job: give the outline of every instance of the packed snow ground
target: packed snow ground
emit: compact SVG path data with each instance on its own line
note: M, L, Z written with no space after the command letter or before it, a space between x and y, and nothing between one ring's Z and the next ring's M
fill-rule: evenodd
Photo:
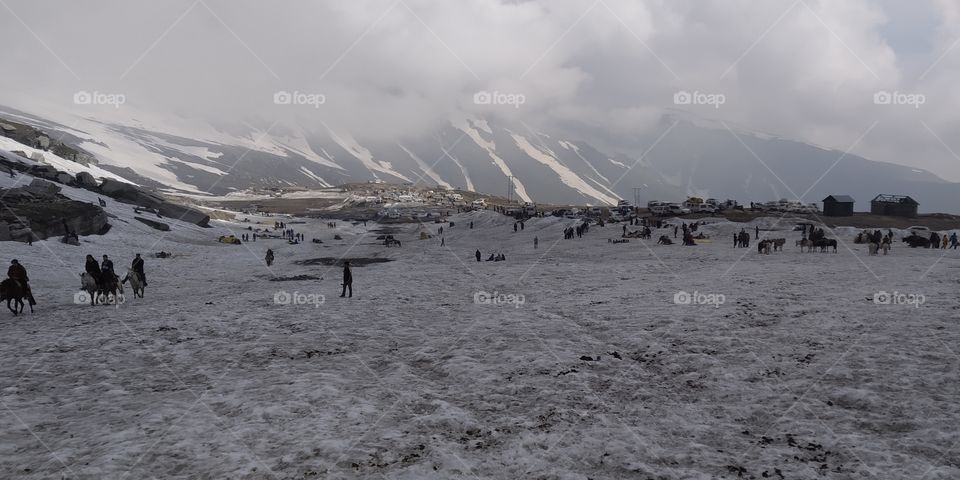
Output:
M209 230L171 220L173 231L161 233L132 220L132 207L108 201L115 227L107 235L84 237L79 247L50 242L0 244L4 259L17 258L28 268L39 303L36 313L16 317L0 311L0 470L3 478L210 478L275 479L332 478L531 478L554 479L822 478L943 479L960 477L959 302L960 250L910 250L898 242L889 256L872 257L846 233L838 253L799 253L790 221L763 220L772 237L788 237L786 251L767 256L732 247L732 234L745 224L717 223L702 228L714 241L697 247L657 246L654 241L611 244L621 226L593 227L583 239L559 240L567 219L532 219L516 234L511 219L487 211L456 215L443 237L419 240L417 225L401 226L402 248L387 249L374 240L380 226L310 220L289 226L307 235L306 245L266 239L237 246L216 244L216 236L241 231L247 224L218 222ZM144 253L149 283L145 299L128 298L120 307L73 303L85 254L110 254L122 273L136 252ZM387 258L393 261L354 267L354 298L339 299L340 268L295 263L320 257ZM881 291L924 294L921 306L874 304L873 295ZM680 291L705 295L724 295L721 305L677 305L673 299ZM324 295L321 305L276 304L277 292ZM477 292L523 296L523 304L476 304ZM507 262L475 262L475 249L506 254ZM95 202L95 194L67 188L71 196ZM261 261L267 247L277 252L270 268ZM159 250L172 252L172 259L151 258Z

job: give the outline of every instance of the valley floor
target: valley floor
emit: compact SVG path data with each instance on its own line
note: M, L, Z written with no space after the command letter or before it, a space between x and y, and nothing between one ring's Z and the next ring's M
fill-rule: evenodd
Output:
M702 227L714 242L694 247L656 245L654 241L613 244L621 226L593 227L583 239L559 240L567 219L532 219L516 234L511 220L487 211L454 216L441 248L439 237L420 241L414 224L401 227L402 248L386 249L375 240L377 225L294 224L309 240L301 246L270 239L233 246L213 243L215 238L243 225L217 222L214 229L178 227L166 235L124 220L105 237L86 237L80 248L52 242L0 245L3 259L18 258L27 266L40 304L32 315L0 314L0 473L3 478L131 479L490 478L579 479L821 478L960 479L960 302L960 250L911 250L897 243L889 256L872 256L845 231L839 253L800 253L790 223L763 219L771 237L788 237L786 251L767 256L732 247L732 233L742 225L723 222ZM146 299L128 298L120 307L73 304L84 255L109 253L126 267L136 251L148 255ZM339 298L340 268L295 262L319 258L389 258L390 262L354 267L354 298ZM874 295L882 291L924 295L922 306L875 304ZM680 291L724 301L718 305L676 304ZM274 303L293 294L325 296L319 305ZM505 253L506 262L475 262L477 250ZM474 302L483 294L524 301L504 304ZM261 260L269 247L278 258L269 269ZM151 258L159 249L174 253L170 259Z

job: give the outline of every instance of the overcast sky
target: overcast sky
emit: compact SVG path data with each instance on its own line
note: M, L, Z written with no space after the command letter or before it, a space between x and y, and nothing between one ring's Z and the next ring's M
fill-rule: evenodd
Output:
M326 124L361 137L393 138L429 132L458 112L521 120L539 129L626 138L653 127L666 109L682 109L749 128L893 162L925 168L954 181L960 181L960 91L960 2L949 0L584 0L573 1L409 0L255 2L242 0L70 1L0 0L0 63L0 103L30 110L32 105L73 109L73 94L82 91L123 94L127 103L110 114L135 111L196 116L220 120L256 119L296 121L311 129ZM478 90L522 95L523 105L475 105L474 95ZM324 95L324 105L274 105L275 91ZM675 105L675 93L682 91L714 95L694 97L702 105ZM887 104L875 103L876 92L900 92Z

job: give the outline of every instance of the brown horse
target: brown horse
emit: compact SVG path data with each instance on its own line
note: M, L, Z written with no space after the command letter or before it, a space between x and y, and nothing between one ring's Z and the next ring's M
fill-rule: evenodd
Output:
M22 313L26 302L30 304L31 313L33 313L33 303L28 289L15 280L8 278L0 282L0 301L6 300L8 309L15 315ZM16 302L12 308L11 302ZM27 302L24 301L26 298Z

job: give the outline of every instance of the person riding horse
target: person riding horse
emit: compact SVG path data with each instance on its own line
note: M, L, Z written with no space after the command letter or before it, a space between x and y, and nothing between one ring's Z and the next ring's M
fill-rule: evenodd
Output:
M144 265L144 261L141 257L141 253L137 253L131 265L132 270L138 274L143 284L143 286L147 286L147 282L145 278Z
M101 284L101 269L100 265L92 255L87 255L86 259L85 268L86 273L92 277L98 286L102 285Z
M29 285L29 279L25 268L15 259L13 259L8 270L8 277L17 282L26 294L31 306L36 305L36 303Z

